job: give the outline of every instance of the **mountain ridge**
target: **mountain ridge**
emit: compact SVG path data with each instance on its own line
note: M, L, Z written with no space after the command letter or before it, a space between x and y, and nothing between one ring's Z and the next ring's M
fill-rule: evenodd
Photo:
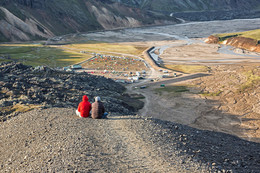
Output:
M48 0L2 0L0 3L0 42L7 42L26 41L43 39L66 34L102 30L138 27L156 25L174 24L182 22L178 18L190 21L198 21L226 19L260 17L260 2L257 0L199 0L195 1L185 0L181 1L173 0L122 0L74 0L73 2L68 0L58 0L54 1Z
M175 18L160 14L153 14L134 7L127 7L123 4L112 2L113 1L76 0L72 2L68 0L63 1L59 0L55 1L47 0L42 1L38 0L13 0L9 1L4 1L0 2L0 41L26 41L38 39L45 39L57 35L61 35L70 33L85 32L90 31L132 27L137 27L147 25L170 23L175 23L180 22Z
M170 12L168 13L175 12L190 12L199 11L220 10L224 10L222 9L231 10L249 10L256 9L260 6L260 2L256 0L195 0L197 1L185 0L180 1L178 0L149 0L151 1L143 0L111 0L114 2L118 2L122 3L126 5L138 7L143 9L154 10L152 11Z
M256 0L195 0L197 1L185 0L180 1L178 0L149 0L151 1L143 0L112 0L115 2L119 2L129 6L138 7L145 10L149 10L158 12L162 13L166 15L174 16L180 18L191 21L196 21L219 20L224 20L238 18L249 18L254 17L252 18L260 17L260 13L259 9L260 5L260 2Z

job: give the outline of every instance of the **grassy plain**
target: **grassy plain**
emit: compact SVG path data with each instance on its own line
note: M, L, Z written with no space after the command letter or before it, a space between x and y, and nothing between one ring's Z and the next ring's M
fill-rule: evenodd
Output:
M127 54L136 55L140 55L147 47L141 47L130 45L126 45L103 43L91 43L89 44L75 44L59 46L46 46L39 44L0 44L0 62L11 61L15 61L22 62L23 64L35 66L42 65L53 67L62 67L78 63L90 58L94 56L90 53L99 53L111 55ZM80 53L80 51L85 51L89 53Z
M7 44L3 45L0 45L0 57L2 57L1 61L9 61L11 60L21 62L27 65L37 66L40 65L44 65L52 67L61 67L76 63L81 61L85 59L87 55L75 54L77 53L70 52L60 49L56 47L38 45L26 44L15 44L17 45L10 44L11 45Z
M113 43L98 43L96 44L77 44L65 45L62 47L67 48L73 50L81 50L85 51L98 53L119 54L124 54L137 55L141 55L144 50L148 47L129 45Z
M192 73L207 72L210 70L209 67L202 65L165 65L165 67L172 70L181 72L186 73Z

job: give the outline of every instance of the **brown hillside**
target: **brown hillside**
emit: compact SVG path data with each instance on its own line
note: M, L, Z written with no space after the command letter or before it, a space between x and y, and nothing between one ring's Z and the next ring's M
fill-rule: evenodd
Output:
M260 45L257 40L251 38L239 37L231 37L222 42L222 44L230 45L239 48L244 49L255 52L260 52ZM221 42L219 37L212 35L205 40L206 43L213 44L217 44Z
M205 41L207 43L211 44L215 44L219 43L219 37L217 37L212 35L208 37Z
M241 37L235 37L231 38L227 39L227 40L226 44L229 45L240 48L245 49L250 51L259 52L260 52L260 45L259 45L257 40L249 38Z

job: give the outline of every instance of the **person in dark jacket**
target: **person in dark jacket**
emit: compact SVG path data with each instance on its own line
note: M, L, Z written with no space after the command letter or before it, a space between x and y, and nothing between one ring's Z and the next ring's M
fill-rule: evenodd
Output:
M76 113L79 117L83 117L85 118L89 117L91 108L91 104L88 100L88 98L85 94L82 99L82 102L80 102L76 111Z
M96 102L92 103L92 109L91 116L93 119L97 119L106 118L107 114L105 111L105 109L102 102L101 101L100 97L96 96L98 97L95 97L95 101Z

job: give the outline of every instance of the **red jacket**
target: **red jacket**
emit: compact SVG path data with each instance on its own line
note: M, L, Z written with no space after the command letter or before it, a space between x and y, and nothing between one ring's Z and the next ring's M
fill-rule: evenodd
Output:
M82 103L81 101L80 104L78 106L78 110L80 113L81 117L85 117L85 118L89 116L89 113L91 109L91 104L92 103L88 102L88 98L85 94L82 99Z

